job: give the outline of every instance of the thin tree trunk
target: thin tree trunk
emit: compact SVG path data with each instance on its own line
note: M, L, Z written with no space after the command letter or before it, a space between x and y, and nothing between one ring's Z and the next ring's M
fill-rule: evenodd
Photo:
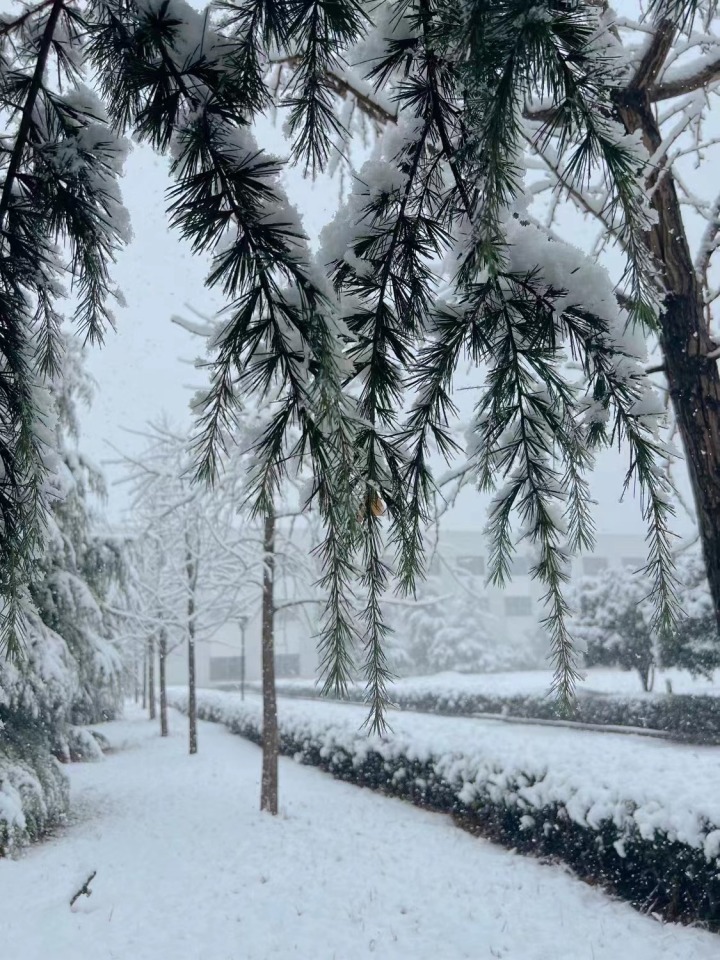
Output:
M167 693L166 676L167 644L167 633L164 627L162 627L159 634L159 695L160 721L161 737L168 737Z
M275 520L274 512L271 508L265 519L264 536L262 610L262 681L263 703L262 770L260 808L274 815L278 813L278 751L279 753L274 654L274 554Z
M147 707L148 666L147 645L143 651L142 668L142 708L144 711Z
M191 755L197 753L197 714L196 681L195 632L195 591L197 580L197 565L192 553L189 532L186 531L186 570L188 585L187 621L188 625L188 712L189 734L189 751Z
M660 168L650 177L651 201L658 217L648 235L648 242L660 268L666 291L660 322L665 371L679 432L682 439L691 486L693 493L708 579L719 629L720 625L720 379L717 361L707 357L717 346L711 339L705 319L702 286L691 257L681 207L672 173ZM659 25L654 39L637 71L638 81L618 95L619 112L629 133L640 130L646 147L652 156L660 147L662 139L647 90L665 59L675 36L675 29L666 22Z
M155 648L154 637L151 635L148 639L148 700L149 716L150 720L156 719L156 701L155 678Z
M139 703L140 692L139 663L136 656L133 663L133 695L135 704Z

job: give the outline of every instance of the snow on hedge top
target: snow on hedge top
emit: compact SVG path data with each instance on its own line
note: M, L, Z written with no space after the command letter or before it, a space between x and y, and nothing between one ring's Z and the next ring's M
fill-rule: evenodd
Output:
M309 740L320 743L326 756L341 748L360 760L373 750L387 759L432 760L439 775L456 786L459 798L466 804L483 795L526 807L528 814L551 804L562 804L573 822L596 830L601 821L613 821L619 829L635 827L646 840L656 833L703 850L710 860L720 853L720 794L720 748L695 748L629 736L529 726L507 727L488 721L397 713L391 716L392 733L369 737L360 729L366 715L366 707L326 702L281 702L279 710L280 729L300 741ZM241 701L236 694L201 690L198 704L213 708L223 721L245 718L260 725L260 700ZM175 692L174 702L182 701L182 694Z

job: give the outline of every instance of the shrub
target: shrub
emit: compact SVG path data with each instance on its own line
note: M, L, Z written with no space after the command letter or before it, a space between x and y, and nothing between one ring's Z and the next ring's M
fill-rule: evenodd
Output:
M522 719L567 720L578 723L646 729L665 733L671 738L699 744L720 743L720 696L681 694L658 695L651 697L632 697L582 693L571 708L562 711L551 698L534 695L505 696L461 690L400 690L390 687L392 703L401 710L424 712L447 716L471 716L479 714L491 714ZM295 681L278 685L281 696L321 699L317 688L313 682ZM350 688L346 702L361 702L361 693Z

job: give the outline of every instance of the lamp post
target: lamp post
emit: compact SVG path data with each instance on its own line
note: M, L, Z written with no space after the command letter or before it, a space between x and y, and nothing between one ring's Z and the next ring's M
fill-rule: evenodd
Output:
M247 617L241 616L238 620L241 633L241 700L244 701L245 695L245 678L246 674L245 643L245 630L247 621Z

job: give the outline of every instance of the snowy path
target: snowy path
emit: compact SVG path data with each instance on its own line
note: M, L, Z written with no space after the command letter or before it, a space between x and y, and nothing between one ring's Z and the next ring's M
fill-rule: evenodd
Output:
M69 767L78 820L54 840L32 848L19 862L0 861L0 956L5 960L332 960L378 957L382 960L626 960L717 960L720 938L699 931L656 923L566 875L562 870L519 857L462 833L445 818L335 781L316 770L281 761L281 817L275 820L256 812L260 755L257 748L215 725L201 724L199 756L186 757L184 719L172 713L172 737L163 743L152 726L131 710L129 719L102 728L119 750L101 763ZM69 898L94 868L93 897L79 900L73 913L68 906Z

